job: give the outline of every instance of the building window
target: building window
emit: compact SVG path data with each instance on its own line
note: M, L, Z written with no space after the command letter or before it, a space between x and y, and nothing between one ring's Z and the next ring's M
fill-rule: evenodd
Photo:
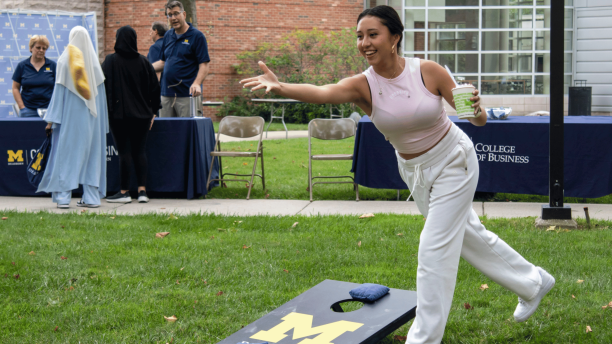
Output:
M404 23L405 28L403 50L404 56L418 57L435 61L450 68L458 79L471 83L481 90L482 94L497 95L549 95L550 57L550 0L403 0L365 0L364 5L368 8L383 4L392 6L397 10ZM565 89L571 85L573 68L574 8L573 0L565 0Z

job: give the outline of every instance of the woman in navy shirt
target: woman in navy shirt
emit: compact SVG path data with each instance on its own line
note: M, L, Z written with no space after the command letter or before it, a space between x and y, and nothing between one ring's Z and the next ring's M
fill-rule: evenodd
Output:
M50 101L55 83L56 73L56 62L46 58L45 54L49 46L49 42L47 38L39 35L34 35L30 40L29 45L31 57L19 63L12 77L13 81L12 90L15 100L20 110L19 117L37 117L37 108L47 108Z

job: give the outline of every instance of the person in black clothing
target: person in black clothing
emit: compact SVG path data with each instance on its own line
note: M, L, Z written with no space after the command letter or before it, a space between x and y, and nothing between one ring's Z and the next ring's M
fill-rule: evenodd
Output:
M160 86L154 69L145 56L139 54L137 47L137 36L135 30L129 26L125 26L116 31L115 53L107 55L102 65L106 80L105 80L110 128L119 154L121 177L121 192L107 198L107 202L116 203L127 203L132 201L129 193L130 175L131 171L135 168L138 185L138 201L142 203L149 200L146 193L147 165L147 159L145 149L148 132L153 125L154 115L160 108Z

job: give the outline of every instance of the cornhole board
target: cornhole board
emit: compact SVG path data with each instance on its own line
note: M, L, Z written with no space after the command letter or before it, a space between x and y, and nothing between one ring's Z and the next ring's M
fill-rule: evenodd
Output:
M217 344L236 344L244 341L251 343L300 344L375 344L415 317L416 305L416 292L397 289L391 289L389 293L373 303L364 303L363 307L355 311L344 313L338 303L352 300L349 294L350 290L361 284L330 280L325 280L322 282L220 342Z

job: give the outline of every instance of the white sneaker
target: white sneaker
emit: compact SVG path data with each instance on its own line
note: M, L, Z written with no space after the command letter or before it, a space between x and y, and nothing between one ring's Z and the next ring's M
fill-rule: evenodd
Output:
M90 204L84 203L84 201L83 200L79 200L77 203L77 207L81 207L96 208L100 207L100 205L94 204Z
M62 209L69 209L69 204L57 204L57 208Z
M520 322L524 322L535 312L538 307L540 302L545 295L552 289L555 284L555 280L554 277L538 266L537 268L540 274L542 280L542 284L539 292L532 300L526 301L519 297L518 299L519 303L514 313L515 321Z

